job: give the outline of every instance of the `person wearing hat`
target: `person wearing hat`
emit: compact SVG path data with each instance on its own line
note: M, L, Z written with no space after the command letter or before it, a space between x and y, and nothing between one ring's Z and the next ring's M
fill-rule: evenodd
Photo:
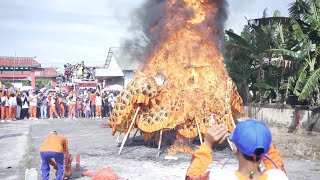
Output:
M42 174L42 180L49 180L50 178L50 173L49 175L50 169L50 165L52 165L57 172L57 176L56 178L57 180L61 180L63 178L64 174L64 161L65 155L69 155L68 145L68 141L65 137L60 135L55 131L50 131L47 138L43 143L40 148L40 154L42 162L41 168Z
M227 128L221 125L216 125L210 128L205 135L204 142L193 155L192 161L186 175L186 179L218 179L241 180L251 179L256 180L284 180L288 179L284 171L284 168L282 163L282 159L279 155L279 151L271 144L272 138L270 130L263 122L252 119L246 119L246 120L238 123L233 133L229 134ZM223 143L227 139L228 135L232 142L231 145L233 152L238 160L239 168L234 173L226 170L218 171L206 172L207 167L211 164L212 160L211 154L216 145ZM260 165L263 162L265 166L265 170L261 172Z

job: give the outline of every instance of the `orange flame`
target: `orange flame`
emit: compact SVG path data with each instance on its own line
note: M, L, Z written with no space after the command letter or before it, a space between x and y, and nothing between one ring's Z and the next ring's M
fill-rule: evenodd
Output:
M149 132L156 130L154 129L172 128L176 127L178 133L185 137L190 138L196 137L198 134L197 123L202 133L205 133L208 126L209 115L214 114L216 119L215 123L223 123L229 127L230 131L234 128L231 122L232 114L232 109L231 104L236 107L237 112L242 112L242 100L236 90L236 86L229 79L227 71L224 65L224 59L219 47L218 39L220 30L214 25L219 8L217 4L208 0L168 0L166 8L166 13L162 17L165 23L163 30L160 34L160 38L156 43L153 48L143 73L139 74L134 81L140 82L139 77L150 77L154 78L160 75L164 77L164 84L156 88L158 92L156 100L154 100L143 110L138 122L138 127L144 131ZM141 86L140 90L136 87L129 91L137 92L149 90ZM155 34L158 27L156 26L150 29L151 34ZM131 82L128 87L130 88L138 83ZM127 111L126 109L127 114L133 114L133 110ZM115 118L112 122L119 121ZM152 126L157 123L161 125ZM146 128L151 125L153 128ZM152 100L153 97L146 98ZM122 124L117 122L112 124ZM155 83L151 83L153 87ZM166 114L165 118L162 114Z
M172 96L180 94L179 98L184 102L184 112L178 117L186 119L182 121L194 120L198 121L212 113L216 114L223 111L227 89L226 86L228 74L224 64L224 58L220 51L219 46L215 39L218 35L218 30L211 27L215 19L213 15L217 13L218 8L212 4L208 5L208 1L192 0L170 0L167 7L166 23L164 32L170 32L170 36L163 42L157 45L150 58L144 72L154 77L160 74L165 76L165 80L164 89ZM182 2L184 5L179 7L182 9L189 9L193 11L193 15L188 18L182 14L178 14L173 10L178 2ZM164 104L173 104L170 102L161 102ZM172 99L166 99L169 101ZM190 136L195 136L196 134Z

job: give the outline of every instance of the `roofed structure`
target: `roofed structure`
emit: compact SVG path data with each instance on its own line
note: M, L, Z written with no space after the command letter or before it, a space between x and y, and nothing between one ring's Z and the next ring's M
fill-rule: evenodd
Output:
M36 69L35 73L35 77L44 77L49 78L58 77L60 74L53 68L44 68L42 69Z
M0 67L27 67L40 68L41 66L41 64L34 59L36 57L9 57L4 56L0 57Z
M110 48L108 54L104 68L107 69L108 69L112 58L115 58L117 61L120 67L123 71L133 71L137 70L142 69L145 63L143 60L144 59L142 55L142 50L137 48Z

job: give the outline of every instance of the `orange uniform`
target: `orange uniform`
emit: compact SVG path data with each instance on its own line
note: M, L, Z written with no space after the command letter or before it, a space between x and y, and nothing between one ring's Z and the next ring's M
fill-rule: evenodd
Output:
M280 153L278 149L277 150L273 144L271 144L270 147L269 151L267 155L268 157L272 159L272 161L271 161L266 158L262 158L262 162L263 161L265 165L265 170L263 171L268 171L268 170L277 168L285 172L285 170L282 157L281 158Z
M1 102L5 102L3 103L5 104L1 105L1 119L4 120L5 118L8 119L10 118L9 113L9 105L8 101L9 99L5 90L2 90L1 98Z
M53 114L58 118L60 118L56 110L56 100L52 97L50 101L50 118L52 119L53 118Z
M199 147L199 148L193 155L191 162L191 164L187 172L187 179L209 179L209 177L210 171L206 172L207 167L212 163L212 156L211 158L212 149L207 146L204 144ZM281 158L278 150L271 144L270 149L267 155L271 159L273 160L280 170L284 171L284 167L282 162L282 158ZM275 169L276 167L273 163L265 158L262 158L263 163L264 161L265 167L265 171L272 169ZM239 180L244 178L237 170L235 174Z
M59 99L59 108L60 116L63 117L65 116L65 102L62 98L60 101Z
M69 118L75 117L76 115L76 98L74 93L74 95L72 94L69 95L70 100L69 105L69 109L67 110L69 110L68 114Z
M30 97L30 108L29 106L30 113L29 111L30 115L30 118L33 119L33 118L36 119L37 111L37 105L38 97L34 95L33 95L31 96Z
M9 92L8 97L10 103L14 103L12 104L10 104L9 107L9 111L8 115L9 119L14 119L16 118L17 110L17 106L16 108L17 104L17 100L16 100L19 94L19 92L16 93L15 98L16 99L11 99L14 101L10 101L12 100L10 99L13 93L14 95L14 92Z
M63 136L57 135L53 135L55 136L49 136L44 142L41 146L40 148L40 152L58 152L69 153L68 148L68 143L67 139Z

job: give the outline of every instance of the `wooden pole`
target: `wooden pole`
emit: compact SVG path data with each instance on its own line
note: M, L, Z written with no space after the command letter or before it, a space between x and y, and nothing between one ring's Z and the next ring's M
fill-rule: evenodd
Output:
M163 131L162 129L160 132L159 142L158 147L158 156L160 156L160 151L162 139L162 135Z
M134 137L135 138L137 133L139 129L137 127L137 129L132 139L129 144L130 144L134 141Z
M199 125L197 121L198 120L194 120L196 121L197 130L198 128L199 137L201 145L202 145L203 141L202 143L202 136Z
M120 149L118 153L118 155L120 155L124 145L126 141L131 130L133 125L135 122L137 116L140 109L140 106L139 106L136 111L132 121L128 130L122 142Z

